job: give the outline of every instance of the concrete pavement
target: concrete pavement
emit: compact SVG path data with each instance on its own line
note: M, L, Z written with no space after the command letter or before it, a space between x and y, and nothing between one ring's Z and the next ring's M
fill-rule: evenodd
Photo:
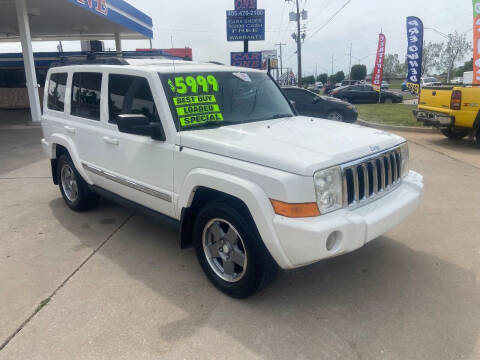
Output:
M252 298L242 301L230 299L214 289L203 275L192 250L183 251L178 248L176 228L170 224L156 222L105 201L98 210L83 214L72 213L62 202L58 189L51 184L48 161L38 158L40 133L7 134L0 130L0 140L6 150L18 138L26 143L18 149L28 155L5 161L15 155L0 153L0 295L0 344L6 344L0 352L0 359L214 359L218 358L247 359L476 359L480 358L480 237L477 224L480 211L480 164L477 159L480 150L473 148L468 140L452 144L436 134L405 134L411 141L411 167L425 175L426 191L423 206L405 222L359 251L292 272L282 272L271 286Z

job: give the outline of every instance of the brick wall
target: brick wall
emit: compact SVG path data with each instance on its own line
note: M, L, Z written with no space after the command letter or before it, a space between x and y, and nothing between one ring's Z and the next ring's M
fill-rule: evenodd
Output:
M0 109L28 109L29 107L28 93L26 88L0 88ZM43 96L43 88L39 88L40 101L42 104Z

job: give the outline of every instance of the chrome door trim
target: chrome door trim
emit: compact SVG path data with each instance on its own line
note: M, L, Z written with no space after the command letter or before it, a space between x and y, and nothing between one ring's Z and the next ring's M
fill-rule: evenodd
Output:
M150 187L146 186L125 178L111 173L103 170L94 166L84 163L82 163L83 168L88 171L95 174L122 185L126 186L130 188L144 193L158 198L167 202L172 202L172 196L168 194L154 189Z

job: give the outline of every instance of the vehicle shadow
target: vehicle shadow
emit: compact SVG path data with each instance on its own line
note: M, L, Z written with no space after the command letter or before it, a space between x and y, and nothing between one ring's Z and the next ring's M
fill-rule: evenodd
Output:
M265 359L381 359L448 359L467 358L474 350L480 327L480 289L473 272L430 254L412 249L397 239L383 236L355 252L294 271L281 272L274 283L251 298L244 300L235 300L221 294L208 282L197 263L193 250L179 250L177 228L168 222L155 221L136 213L132 219L98 252L120 267L128 275L153 290L161 297L180 308L187 316L165 323L159 319L158 338L169 342L171 349L181 348L174 345L186 344L198 351L212 351L214 339L199 339L202 329L211 328L240 343L252 353ZM67 227L74 221L80 222L95 218L95 212L85 217L70 212L59 198L49 204L60 224ZM74 226L71 231L88 247L90 241L78 230L82 226ZM172 358L186 357L172 349ZM117 206L106 202L101 206ZM221 351L229 353L228 348Z
M474 138L468 137L459 140L449 139L439 132L439 133L432 136L428 138L428 143L433 145L451 150L461 151L473 154L477 154L480 149L476 144Z

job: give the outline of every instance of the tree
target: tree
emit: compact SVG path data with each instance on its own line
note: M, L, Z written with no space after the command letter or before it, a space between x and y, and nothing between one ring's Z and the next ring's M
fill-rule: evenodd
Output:
M405 75L406 73L403 68L404 68L400 62L398 54L388 54L385 56L384 63L384 77L389 80L390 78L398 76Z
M302 84L306 85L313 84L315 83L315 79L313 75L309 75L311 76L303 77L302 80Z
M464 73L465 72L469 71L473 71L473 57L472 59L464 63L464 65L457 68L453 71L453 76L458 77L462 77Z
M423 50L422 71L422 76L433 74L434 70L439 67L439 61L443 46L443 43L434 43L430 42L424 44Z
M319 75L318 74L317 80L318 82L322 82L323 84L327 84L328 80L328 74L324 73L323 73Z
M365 65L361 65L357 64L357 65L352 66L351 71L351 79L354 80L364 80L367 74L367 68Z
M450 77L457 62L462 60L471 53L472 49L472 44L467 38L465 33L458 33L456 30L453 34L449 34L448 41L444 42L442 48L439 65L439 68L443 71L447 73L447 82L450 82Z
M341 82L345 79L345 75L343 71L338 71L335 75L335 82L337 83Z

